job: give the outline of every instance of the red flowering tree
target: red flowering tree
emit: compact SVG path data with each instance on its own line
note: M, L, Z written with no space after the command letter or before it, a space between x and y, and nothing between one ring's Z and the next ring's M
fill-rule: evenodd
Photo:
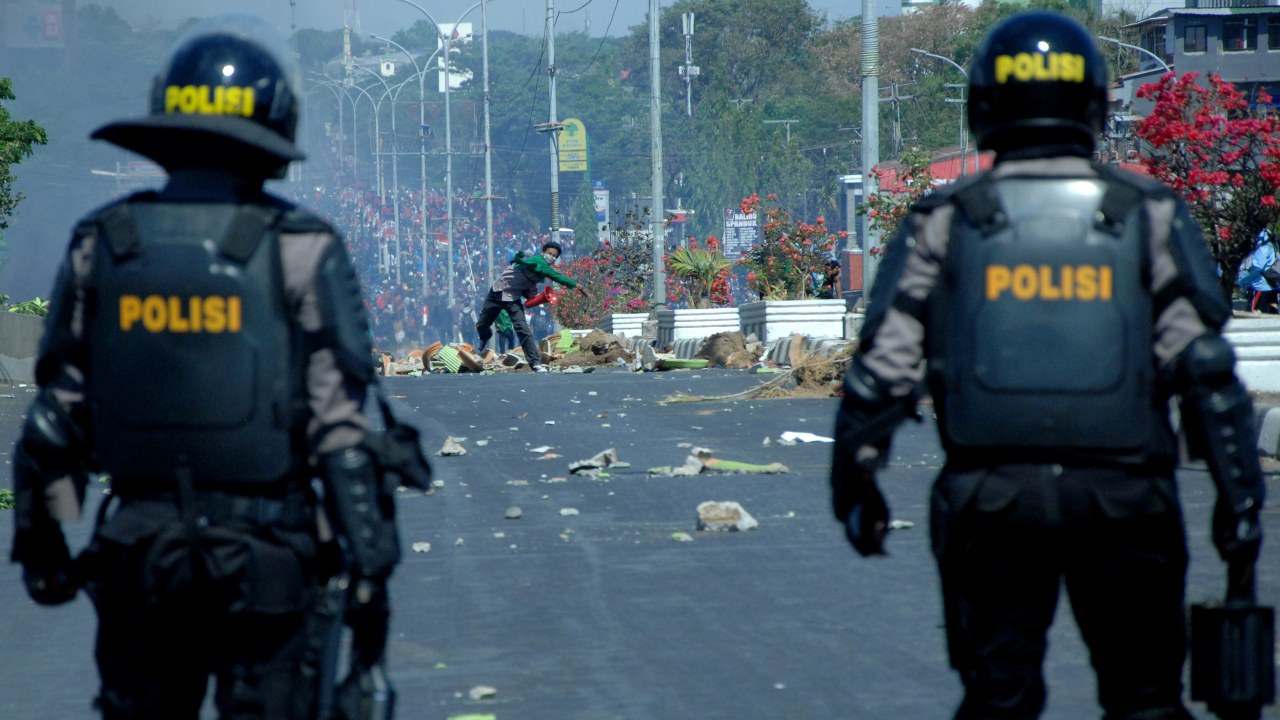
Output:
M913 204L930 191L932 187L931 159L927 153L916 148L911 148L903 153L900 168L892 173L877 166L872 171L877 181L877 192L869 196L858 212L866 214L874 231L878 234L880 243L870 249L871 255L879 255L884 252L886 244L896 236L900 225Z
M1251 252L1256 233L1280 221L1277 192L1280 187L1280 118L1266 110L1271 98L1261 89L1253 106L1239 90L1216 75L1209 75L1207 87L1198 83L1198 73L1166 74L1156 82L1141 86L1137 97L1154 101L1154 109L1138 126L1137 133L1148 145L1141 161L1148 172L1180 193L1187 201L1193 216L1202 227L1212 253L1222 268L1221 283L1225 293L1230 294L1240 265Z
M563 327L581 329L600 327L603 319L611 313L611 287L609 274L610 264L598 255L599 249L589 255L575 259L562 268L562 272L575 280L579 288L572 291L563 291L557 288L559 296L554 308L555 319Z
M724 256L718 239L714 236L707 236L704 247L700 246L696 238L690 238L687 247L675 249L664 256L666 274L671 280L666 289L668 298L673 301L686 301L689 308L725 307L732 304L732 294L729 283L731 274L732 262Z
M648 214L647 210L641 215L630 213L612 228L612 238L586 256L575 259L564 267L564 272L578 282L583 292L569 292L561 295L555 309L557 321L563 326L578 329L600 327L606 317L613 313L647 312L651 305L653 255L645 224Z
M751 247L737 262L747 269L746 284L764 300L804 299L809 296L808 276L812 272L823 273L837 242L847 236L844 231L833 233L826 227L824 217L818 217L812 224L796 220L790 211L777 204L777 195L766 195L767 205L755 193L741 201L740 208L744 215L764 209L763 239Z

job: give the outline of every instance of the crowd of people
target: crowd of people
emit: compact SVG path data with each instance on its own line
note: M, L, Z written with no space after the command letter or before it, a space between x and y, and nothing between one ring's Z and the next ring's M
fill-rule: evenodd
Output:
M428 188L425 206L427 217L424 224L422 195L418 189L401 188L397 199L390 191L384 197L368 186L340 182L316 187L308 197L300 198L334 223L343 234L364 287L375 348L396 354L437 341L477 343L474 328L478 304L490 285L483 191L453 194L453 263L449 263L448 198L443 191ZM535 229L518 222L508 202L493 202L495 277L501 272L505 259L518 250L535 251L543 239ZM530 309L529 320L541 337L553 327L548 308ZM449 273L453 271L453 303L449 296Z

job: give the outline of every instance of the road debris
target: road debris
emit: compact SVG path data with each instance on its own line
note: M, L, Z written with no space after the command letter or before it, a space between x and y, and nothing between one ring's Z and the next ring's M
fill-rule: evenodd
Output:
M807 432L785 431L780 435L779 442L782 444L794 444L797 442L803 442L807 443L811 442L828 443L834 442L833 438L822 436Z
M704 531L729 532L734 531L745 531L756 529L759 525L757 520L752 516L736 501L707 501L697 505L697 530Z
M713 457L711 449L703 448L693 448L681 466L661 466L648 469L648 473L652 475L675 477L684 477L696 475L705 472L759 474L778 474L791 472L787 466L778 462L763 464L749 463Z
M449 435L436 455L443 456L459 456L467 454L467 450L459 443L460 439Z
M571 474L584 475L590 477L608 476L606 469L612 467L630 467L629 463L620 462L615 448L609 448L586 460L581 460L569 463L568 469Z

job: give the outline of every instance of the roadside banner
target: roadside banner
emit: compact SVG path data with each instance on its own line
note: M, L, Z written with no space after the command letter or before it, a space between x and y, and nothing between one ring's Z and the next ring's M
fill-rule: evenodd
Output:
M576 118L568 118L563 120L564 128L557 137L560 172L584 172L588 170L588 148L587 133L583 122Z
M758 212L742 213L738 208L730 208L723 211L724 225L722 240L722 246L725 257L732 259L738 258L758 241L759 235Z

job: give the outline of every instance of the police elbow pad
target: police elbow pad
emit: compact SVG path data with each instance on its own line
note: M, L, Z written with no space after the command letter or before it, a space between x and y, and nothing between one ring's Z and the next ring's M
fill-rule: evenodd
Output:
M1206 460L1209 470L1220 490L1229 494L1232 507L1258 497L1262 489L1261 470L1256 451L1252 400L1234 373L1235 354L1229 343L1215 332L1193 339L1179 358L1176 375L1182 397L1182 420L1190 455Z
M1227 340L1216 333L1207 333L1196 338L1189 343L1178 358L1175 376L1176 382L1184 392L1201 393L1237 382L1234 372L1235 364L1235 351Z
M358 277L341 243L335 241L319 263L315 284L322 325L321 331L313 334L313 345L332 350L339 368L345 375L363 383L371 382L373 374L369 319L365 308Z
M83 499L85 474L83 459L84 446L81 430L48 390L43 390L38 395L27 413L18 447L23 453L25 462L47 482L70 474L77 482L78 495Z
M359 446L321 455L320 466L325 498L325 507L347 559L349 569L356 577L381 580L389 576L400 557L399 541L395 525L394 490L386 486L374 460L366 450Z
M83 463L83 447L80 430L46 390L40 393L29 410L14 455L15 524L20 528L41 526L56 521L48 505L48 490L51 483L65 476L71 477L77 507L83 504L87 483L87 476Z

